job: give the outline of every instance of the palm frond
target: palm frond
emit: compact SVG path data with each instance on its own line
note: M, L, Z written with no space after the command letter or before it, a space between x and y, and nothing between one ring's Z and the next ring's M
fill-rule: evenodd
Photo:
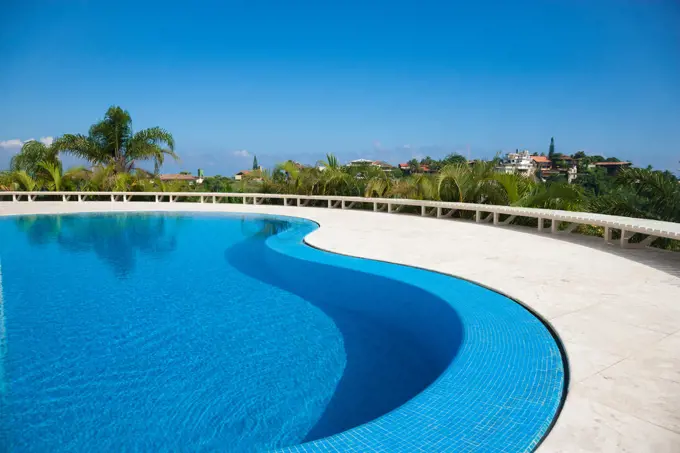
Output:
M30 191L34 191L39 190L40 187L39 182L34 179L24 170L13 172L13 177L14 181L21 190Z

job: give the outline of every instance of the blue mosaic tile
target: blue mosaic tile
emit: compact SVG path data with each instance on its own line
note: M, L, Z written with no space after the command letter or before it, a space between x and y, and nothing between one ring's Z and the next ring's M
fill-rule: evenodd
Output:
M283 233L268 240L269 246L281 253L300 259L354 269L399 280L423 289L448 302L461 321L464 329L463 341L453 360L436 382L401 407L375 420L331 437L279 450L288 453L345 452L529 452L534 450L546 434L558 412L565 392L565 368L564 357L554 337L543 322L518 303L489 289L442 274L415 268L339 255L311 248L297 247L307 231L303 228Z
M5 334L0 337L0 450L19 451L263 451L296 452L532 452L549 429L565 393L566 367L559 346L544 324L514 300L469 282L426 270L328 253L303 244L304 237L318 226L306 220L281 217L167 214L0 218L0 320Z

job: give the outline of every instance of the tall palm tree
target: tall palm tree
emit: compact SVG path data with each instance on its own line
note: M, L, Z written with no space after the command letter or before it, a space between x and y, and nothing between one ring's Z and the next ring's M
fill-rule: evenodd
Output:
M24 143L19 153L12 157L10 163L10 167L11 171L24 171L30 176L34 178L45 172L40 164L45 163L53 165L59 165L58 150L55 146L46 144L35 140L31 140Z
M112 166L115 173L128 173L134 168L137 161L154 160L154 173L158 173L166 156L178 159L174 151L174 140L171 134L162 128L154 127L142 130L135 133L132 129L132 119L128 112L117 106L112 106L107 111L103 120L92 125L87 136L80 134L67 134L57 139L52 146L59 152L66 152L87 160L95 165Z

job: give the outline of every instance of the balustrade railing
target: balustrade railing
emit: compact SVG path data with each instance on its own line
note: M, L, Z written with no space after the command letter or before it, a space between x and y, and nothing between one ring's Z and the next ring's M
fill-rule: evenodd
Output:
M49 201L66 202L117 202L124 203L137 202L172 203L183 202L206 203L237 203L258 205L276 200L285 206L307 207L320 205L332 209L344 209L371 208L375 211L383 211L387 213L403 213L405 207L415 207L417 215L441 218L451 218L456 211L468 212L477 223L492 223L496 225L508 225L519 217L535 219L539 231L548 230L554 234L570 234L580 225L589 225L603 228L604 241L611 242L614 229L620 231L618 242L625 247L643 247L649 245L658 237L680 240L680 224L676 223L590 213L532 208L451 202L389 198L377 198L283 194L249 193L169 192L41 192L0 192L0 202L42 202ZM629 242L635 234L646 236L638 241L634 243Z

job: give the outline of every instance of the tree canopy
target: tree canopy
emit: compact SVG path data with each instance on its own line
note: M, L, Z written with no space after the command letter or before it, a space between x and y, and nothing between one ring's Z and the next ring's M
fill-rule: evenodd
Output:
M80 134L67 134L55 140L52 146L57 152L69 153L86 160L95 165L111 166L116 173L127 173L134 169L137 162L151 160L154 164L154 173L158 173L167 155L178 161L178 157L174 151L174 139L170 133L159 127L154 127L134 132L132 126L132 119L128 112L117 106L111 106L105 114L104 119L92 125L87 136Z

